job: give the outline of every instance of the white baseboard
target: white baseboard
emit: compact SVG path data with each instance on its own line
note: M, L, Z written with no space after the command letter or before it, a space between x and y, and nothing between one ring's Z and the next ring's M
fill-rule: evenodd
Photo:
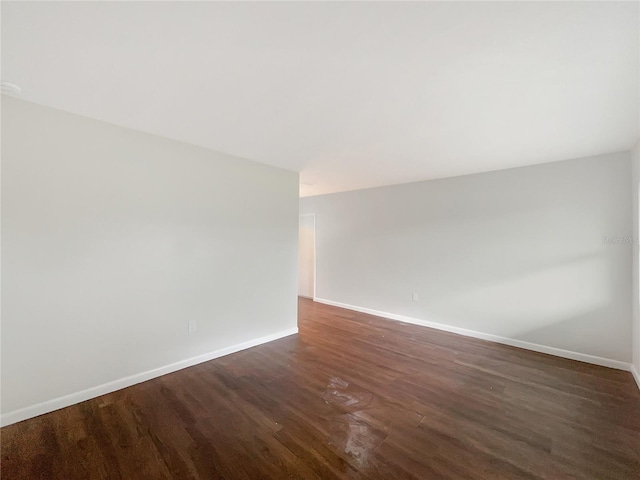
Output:
M631 367L631 372L634 378L639 389L640 389L640 371L639 373L635 366L635 365L632 364Z
M414 318L357 306L342 303L316 297L314 301L321 303L377 316L406 323L414 324L471 337L503 344L552 355L621 370L627 371L631 371L632 365L621 361L591 355L523 341L448 325ZM636 374L636 382L639 378Z
M214 359L298 333L298 328L296 327L269 335L187 359L151 370L136 374L77 392L3 414L0 418L0 426L5 426L44 414L131 386L164 375Z

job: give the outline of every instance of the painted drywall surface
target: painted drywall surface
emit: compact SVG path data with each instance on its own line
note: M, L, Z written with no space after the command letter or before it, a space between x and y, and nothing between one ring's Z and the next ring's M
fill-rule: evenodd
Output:
M635 144L631 152L632 178L633 218L633 260L632 264L633 278L632 286L633 304L632 308L633 314L633 331L632 335L633 351L633 365L635 369L636 380L640 383L640 289L639 274L640 264L639 253L640 231L639 217L640 213L639 205L640 197L640 191L638 187L640 180L640 141Z
M316 213L316 296L323 299L581 353L626 362L631 361L631 245L619 240L632 234L629 152L480 174L301 199L301 213ZM413 293L418 293L418 301L412 301Z
M2 408L4 413L257 338L296 327L298 204L298 174L8 98L3 97L2 108L2 299ZM188 334L188 320L197 321L196 332Z
M298 277L298 295L310 298L314 297L314 248L314 215L302 215L299 222Z

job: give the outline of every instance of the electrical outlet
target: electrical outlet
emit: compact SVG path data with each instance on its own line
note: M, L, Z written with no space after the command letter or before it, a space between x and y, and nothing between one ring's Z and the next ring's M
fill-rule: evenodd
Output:
M419 301L419 294L414 292L412 297L413 301Z
M195 332L196 331L197 325L195 320L189 320L188 325L188 332L191 333Z

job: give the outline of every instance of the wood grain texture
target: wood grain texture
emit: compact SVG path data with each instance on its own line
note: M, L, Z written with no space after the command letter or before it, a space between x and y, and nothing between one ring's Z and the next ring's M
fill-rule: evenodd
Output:
M300 299L299 334L212 361L1 429L3 479L299 479L640 479L640 395L631 374L421 327L395 322Z

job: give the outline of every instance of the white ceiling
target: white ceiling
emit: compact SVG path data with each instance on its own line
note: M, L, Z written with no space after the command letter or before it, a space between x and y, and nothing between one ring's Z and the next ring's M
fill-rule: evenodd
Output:
M129 3L76 2L2 3L2 79L22 86L22 99L301 172L301 194L310 195L473 173L629 149L639 136L639 5L635 2L584 2L270 3L145 2Z

